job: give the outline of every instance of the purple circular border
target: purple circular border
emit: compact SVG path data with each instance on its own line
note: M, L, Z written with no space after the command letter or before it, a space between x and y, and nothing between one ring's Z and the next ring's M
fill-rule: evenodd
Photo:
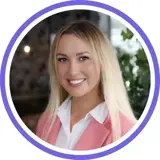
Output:
M122 148L133 140L142 130L145 127L149 120L155 108L157 101L159 93L160 83L159 78L160 80L160 76L158 63L155 52L153 48L151 43L146 35L140 27L129 17L125 14L119 10L108 5L99 2L79 0L73 0L75 1L70 1L62 2L55 4L43 9L35 14L26 21L16 32L9 43L5 52L2 63L1 70L1 74L0 78L2 98L7 112L11 120L14 125L23 136L34 145L40 149L48 153L58 157L69 159L74 159L78 160L87 159L93 159L102 157L110 154ZM6 92L5 83L6 63L7 65L8 58L12 48L13 47L15 42L19 36L28 25L29 25L35 20L44 14L52 10L67 6L73 6L76 5L82 5L98 7L109 11L114 13L118 15L124 19L134 27L141 36L145 42L150 52L154 67L155 81L154 93L150 108L144 120L133 134L121 143L114 147L102 152L93 154L85 155L74 155L57 152L46 147L41 144L28 135L20 125L15 118L10 108L7 97Z

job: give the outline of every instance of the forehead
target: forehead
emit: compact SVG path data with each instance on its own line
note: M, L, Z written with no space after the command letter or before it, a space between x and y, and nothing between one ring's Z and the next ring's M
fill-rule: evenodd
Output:
M61 53L69 55L78 53L85 52L91 53L92 50L89 44L90 43L88 43L85 41L72 34L64 34L60 39L57 50L57 53Z

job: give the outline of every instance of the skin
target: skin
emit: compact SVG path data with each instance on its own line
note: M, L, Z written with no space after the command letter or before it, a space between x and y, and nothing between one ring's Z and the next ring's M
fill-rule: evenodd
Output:
M58 79L60 83L63 87L73 98L72 97L71 114L71 120L70 129L72 130L73 125L83 118L87 113L99 104L104 101L104 100L101 93L100 84L100 66L99 61L92 56L92 50L91 48L86 42L72 34L66 34L61 37L58 47L56 55L57 63L57 69ZM69 82L73 80L85 80L80 84L76 85Z

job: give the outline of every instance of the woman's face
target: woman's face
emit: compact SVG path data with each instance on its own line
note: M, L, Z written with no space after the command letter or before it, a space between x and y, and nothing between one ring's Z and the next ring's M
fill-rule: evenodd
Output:
M56 54L57 64L57 69L58 79L60 83L63 87L71 96L76 97L80 97L85 95L90 92L97 87L100 82L100 66L98 62L98 60L93 59L91 47L84 41L72 34L65 34L61 37Z

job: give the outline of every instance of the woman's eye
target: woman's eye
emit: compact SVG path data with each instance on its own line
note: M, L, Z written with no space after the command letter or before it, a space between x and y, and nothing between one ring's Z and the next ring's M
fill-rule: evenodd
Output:
M60 62L66 62L68 60L65 58L58 58L56 59Z
M89 57L85 56L81 57L80 56L79 60L82 61L89 59Z

